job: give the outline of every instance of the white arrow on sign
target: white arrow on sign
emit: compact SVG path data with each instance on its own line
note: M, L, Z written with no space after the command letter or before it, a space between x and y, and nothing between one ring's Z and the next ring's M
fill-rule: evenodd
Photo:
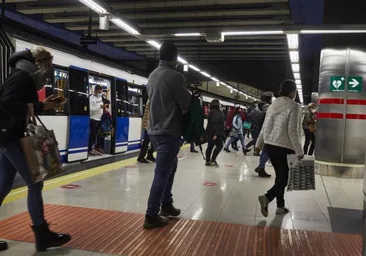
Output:
M351 79L353 80L348 83L350 84L352 88L354 88L359 85L359 82L355 79Z

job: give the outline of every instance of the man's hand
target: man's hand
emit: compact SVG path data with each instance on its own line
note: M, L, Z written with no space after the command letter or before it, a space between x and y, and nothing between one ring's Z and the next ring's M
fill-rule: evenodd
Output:
M214 142L217 138L217 136L215 134L213 137Z
M254 151L254 153L258 155L260 153L261 149L257 148L255 148Z

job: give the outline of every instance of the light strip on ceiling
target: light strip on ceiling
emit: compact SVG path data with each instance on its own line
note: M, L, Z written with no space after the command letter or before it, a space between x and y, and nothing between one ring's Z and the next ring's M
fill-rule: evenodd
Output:
M161 44L153 40L148 40L147 43L154 47L158 49L160 49L161 45Z
M95 2L91 0L78 0L82 3L87 6L91 9L100 14L102 14L107 13L106 9L105 9Z
M295 71L294 76L295 79L300 79L300 73L296 73Z
M172 35L175 35L173 36L180 37L196 37L201 36L201 33L177 33Z
M290 52L289 50L290 58L290 59L292 63L296 63L299 62L299 52L296 50L291 50Z
M275 31L234 31L222 32L221 34L224 36L232 36L249 35L269 35L284 34L284 31L282 30L277 30Z
M184 59L179 56L178 57L178 61L183 64L188 64L188 62Z
M197 67L193 65L189 64L191 65L188 66L197 72L198 72L202 71Z
M345 33L349 34L366 33L366 30L300 30L300 33L303 34L347 34Z
M212 76L208 74L209 73L204 72L200 72L201 74L205 76L210 78Z
M300 72L300 65L298 64L293 64L291 65L292 67L293 72Z
M129 25L125 22L118 18L112 18L111 21L112 22L116 25L118 26L127 32L133 35L140 35L140 33L135 29Z
M218 82L220 82L217 78L213 77L211 77L212 80Z
M287 38L288 44L289 49L298 49L299 44L298 35L299 34L287 34Z

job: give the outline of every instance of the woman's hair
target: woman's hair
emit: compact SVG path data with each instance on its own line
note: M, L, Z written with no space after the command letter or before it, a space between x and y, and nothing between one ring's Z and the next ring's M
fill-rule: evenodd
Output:
M308 106L309 109L315 109L315 104L313 103L309 103Z
M211 101L210 105L210 109L220 109L220 104L219 100L215 99Z
M291 96L289 95L297 90L297 89L295 81L288 79L282 82L280 86L280 96Z
M237 115L239 112L240 108L239 107L235 107L233 112L233 116Z
M43 69L48 69L52 65L53 57L49 51L42 47L36 47L32 49L31 50L32 56L34 57L35 63L38 66Z

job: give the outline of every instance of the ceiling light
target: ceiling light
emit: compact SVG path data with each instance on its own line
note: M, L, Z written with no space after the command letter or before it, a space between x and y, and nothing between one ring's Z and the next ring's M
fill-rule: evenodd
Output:
M178 56L178 61L182 63L183 64L188 64L188 62L182 58Z
M301 30L300 33L303 34L343 34L348 33L346 34L355 33L366 33L366 30Z
M79 1L87 6L91 9L100 14L107 13L106 9L105 9L98 4L91 0L79 0Z
M219 83L225 86L229 87L231 86L229 86L225 83L223 82L221 82Z
M285 33L281 30L276 30L272 31L236 31L226 32L222 32L222 35L227 36L232 36L249 35L270 35L281 34Z
M188 37L201 36L201 33L197 33L193 32L194 33L179 33L173 34L174 36L179 37Z
M218 80L216 83L217 88L218 87L220 86L220 82Z
M133 35L140 35L140 33L135 29L120 19L118 18L114 18L110 20L114 23L114 24L118 26L127 32Z
M298 49L298 45L299 43L298 38L298 34L287 34L287 38L288 44L289 49Z
M300 73L294 73L294 78L296 79L300 79Z
M292 68L293 72L299 72L300 70L300 65L298 64L292 64Z
M230 91L231 95L233 92L232 88Z
M184 65L184 69L183 70L184 72L188 72L189 68L189 66L188 65Z
M213 80L219 82L219 80L217 78L213 77L210 78Z
M211 77L211 75L209 75L209 74L205 72L201 72L201 74L207 77Z
M296 81L295 79L296 84L301 85L301 80L297 79Z
M154 47L158 49L160 49L161 46L162 45L157 42L153 40L148 40L147 43Z
M188 66L197 72L198 72L202 71L197 67L193 65L190 65Z
M299 52L296 50L292 51L289 51L290 57L290 59L292 63L296 63L299 62Z

